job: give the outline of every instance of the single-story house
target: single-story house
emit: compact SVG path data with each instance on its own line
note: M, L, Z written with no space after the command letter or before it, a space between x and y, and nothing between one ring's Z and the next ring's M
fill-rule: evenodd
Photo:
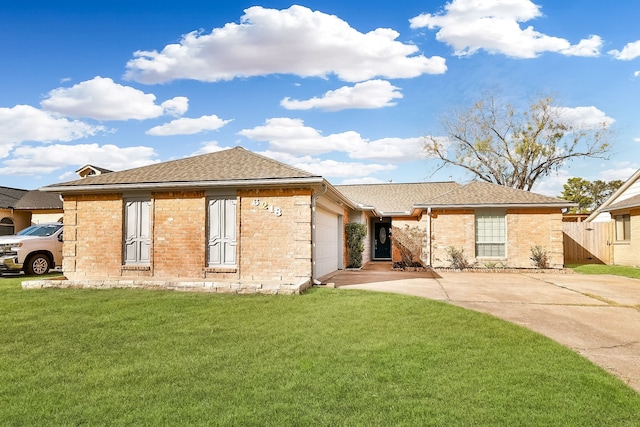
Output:
M29 191L26 190L0 186L0 235L11 235L20 230L29 226L30 224L30 219L29 215L23 212L15 212L15 204Z
M29 218L29 225L50 222L63 222L63 202L60 193L44 192L37 190L31 190L22 196L16 203L14 208L16 212L20 212ZM24 227L20 227L15 230L18 231Z
M47 186L41 190L62 193L64 200L64 273L69 281L92 286L146 285L205 289L229 292L299 292L321 278L347 266L344 231L347 222L359 222L368 225L364 261L394 260L393 228L420 227L425 231L423 262L430 266L447 266L446 247L454 246L464 250L472 262L480 264L500 263L509 267L531 267L530 250L535 244L546 249L551 267L563 267L562 209L572 204L558 199L486 183L434 183L334 186L321 177L237 147L228 150L121 171L88 176L79 180Z
M48 193L37 190L27 190L4 187L0 187L0 235L12 235L31 225L46 222L57 222L62 221L63 215L63 203L60 194L56 193Z
M613 234L610 242L613 250L613 264L631 266L640 266L640 168L615 192L600 206L586 218L584 222L613 222Z

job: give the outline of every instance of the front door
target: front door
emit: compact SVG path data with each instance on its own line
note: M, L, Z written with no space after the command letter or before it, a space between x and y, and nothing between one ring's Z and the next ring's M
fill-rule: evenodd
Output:
M390 227L390 223L376 222L374 226L374 233L375 237L374 248L374 259L391 259L391 250Z

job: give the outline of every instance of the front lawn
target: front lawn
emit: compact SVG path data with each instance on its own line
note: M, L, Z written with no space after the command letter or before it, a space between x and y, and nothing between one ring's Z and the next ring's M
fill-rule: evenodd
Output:
M624 266L614 265L590 264L582 264L580 265L568 265L567 267L572 269L577 272L585 274L609 274L640 279L640 269L638 268Z
M19 279L0 278L0 425L128 425L230 425L245 426L322 425L405 426L428 425L578 425L583 426L640 425L640 395L590 362L547 338L492 317L427 299L384 293L314 289L301 296L233 296L137 290L20 290Z

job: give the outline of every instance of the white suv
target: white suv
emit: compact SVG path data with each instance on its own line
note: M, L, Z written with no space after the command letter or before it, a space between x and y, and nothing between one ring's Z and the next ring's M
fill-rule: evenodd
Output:
M22 230L15 235L7 236L0 236L0 271L11 271L18 272L22 270L29 275L41 275L47 273L50 269L62 264L63 228L63 223L46 223L31 226Z

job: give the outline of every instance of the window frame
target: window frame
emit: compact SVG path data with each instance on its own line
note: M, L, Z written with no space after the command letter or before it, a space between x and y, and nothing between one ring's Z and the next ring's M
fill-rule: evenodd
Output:
M621 214L613 215L615 231L615 241L623 243L626 242L630 242L631 238L631 225L630 221L631 217L630 213ZM620 238L620 234L622 234L622 238Z
M474 214L474 246L476 258L493 259L507 259L507 215L505 210L476 210ZM491 230L486 230L486 227L481 227L480 220L484 222L488 220L494 221L498 219L499 223L489 224ZM495 248L497 248L497 253L493 253Z
M0 227L3 231L0 235L3 236L14 235L16 234L15 229L15 222L13 218L9 217L3 217L0 221ZM9 231L7 234L5 230Z

